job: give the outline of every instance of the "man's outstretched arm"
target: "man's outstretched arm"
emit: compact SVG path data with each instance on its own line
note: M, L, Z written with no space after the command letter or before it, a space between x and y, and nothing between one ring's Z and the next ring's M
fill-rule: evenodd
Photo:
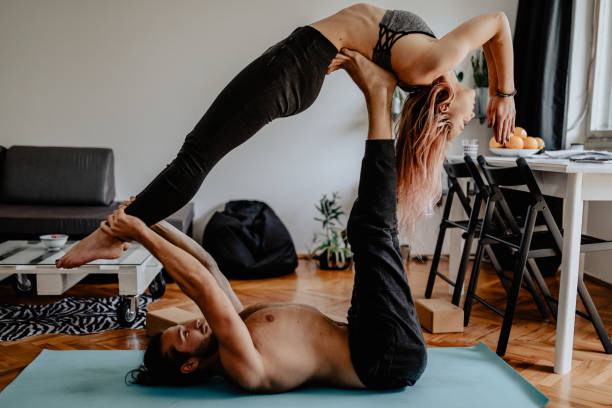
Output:
M215 279L220 288L223 290L231 302L236 312L240 313L244 308L242 304L236 295L227 279L222 273L213 257L194 240L167 222L161 221L151 227L152 230L169 242L185 251L198 260L210 273Z
M246 326L226 294L219 286L217 281L206 267L192 255L168 241L148 227L138 218L125 214L123 206L108 217L108 226L103 222L100 227L111 236L120 236L138 241L150 251L164 266L180 287L199 307L206 318L219 343L219 349L225 368L233 372L233 378L246 388L256 388L264 377L264 368L262 359L253 342Z

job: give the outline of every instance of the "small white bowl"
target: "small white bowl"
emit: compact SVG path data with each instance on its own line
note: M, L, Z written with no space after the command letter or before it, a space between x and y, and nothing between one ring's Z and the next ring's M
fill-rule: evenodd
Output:
M500 156L517 157L524 157L531 156L535 154L542 149L520 149L498 148L493 148L489 147L490 151L495 154Z
M50 250L58 250L65 245L68 239L68 235L62 234L51 234L47 235L42 235L39 237L41 242Z

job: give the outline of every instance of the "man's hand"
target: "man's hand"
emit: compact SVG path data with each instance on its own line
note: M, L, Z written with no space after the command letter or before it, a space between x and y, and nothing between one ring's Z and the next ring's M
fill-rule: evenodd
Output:
M147 226L139 218L125 214L125 208L129 203L125 205L122 204L118 209L108 216L106 221L101 221L100 228L110 236L130 239L138 241L143 231L147 229Z
M493 127L495 138L498 143L505 144L513 133L514 132L516 111L515 110L514 97L509 97L491 96L487 109L488 127Z
M350 49L343 48L334 58L328 67L327 74L339 69L345 69L356 84L361 90L368 101L374 97L378 97L381 93L385 93L390 106L392 96L397 83L397 78L391 73L385 70L358 52Z

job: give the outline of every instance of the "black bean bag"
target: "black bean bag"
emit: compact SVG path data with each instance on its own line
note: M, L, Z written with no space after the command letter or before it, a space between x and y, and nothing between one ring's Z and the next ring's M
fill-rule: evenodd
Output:
M204 232L202 246L211 254L218 264L221 271L225 276L231 279L256 279L272 277L293 273L298 263L295 248L289 232L271 208L263 202L255 201L242 200L228 202L223 212L216 212L207 225Z

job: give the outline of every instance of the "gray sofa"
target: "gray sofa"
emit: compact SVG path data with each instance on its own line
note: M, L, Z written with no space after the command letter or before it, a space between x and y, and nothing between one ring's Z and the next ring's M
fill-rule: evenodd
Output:
M39 234L60 233L68 234L71 239L80 239L92 232L121 202L115 200L114 160L113 151L108 148L28 146L13 146L7 149L0 146L0 242L11 239L38 239ZM193 202L187 205L166 220L185 233L191 235L194 213Z

